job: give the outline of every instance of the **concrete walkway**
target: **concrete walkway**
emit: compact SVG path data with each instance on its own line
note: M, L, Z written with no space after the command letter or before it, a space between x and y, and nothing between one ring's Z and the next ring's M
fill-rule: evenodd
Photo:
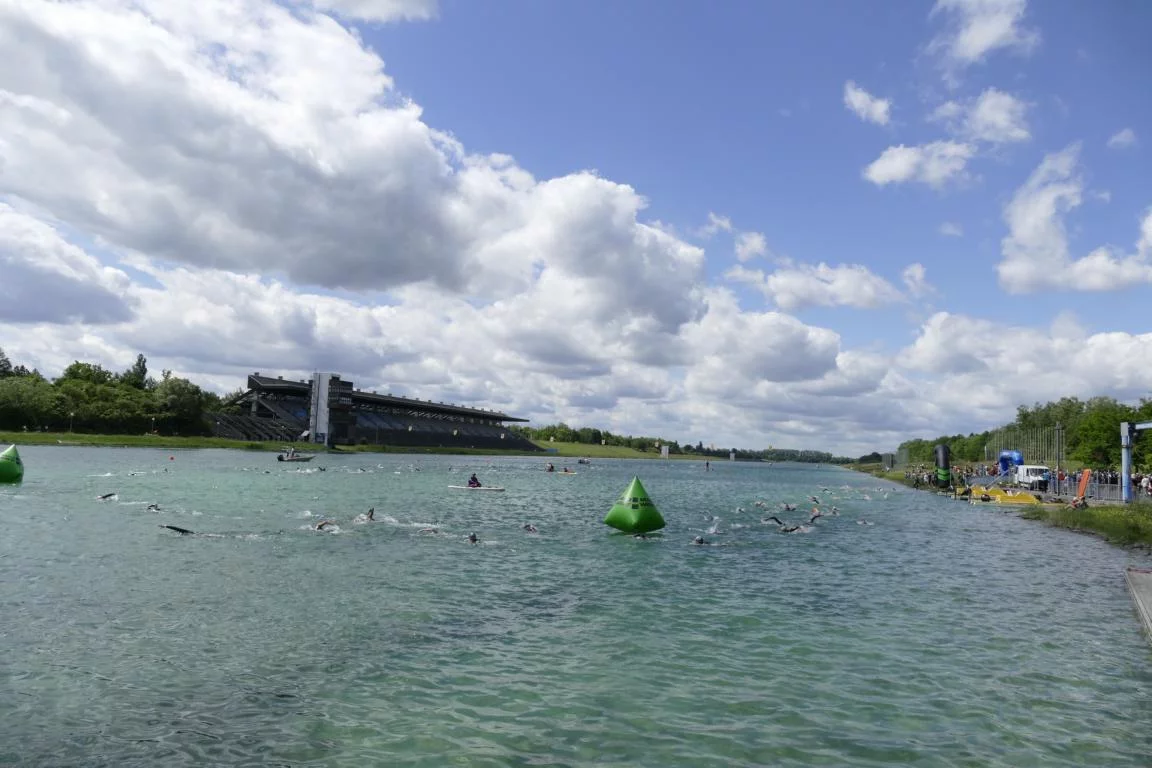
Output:
M1130 566L1126 569L1126 580L1134 601L1144 629L1147 636L1152 642L1152 569L1138 568Z

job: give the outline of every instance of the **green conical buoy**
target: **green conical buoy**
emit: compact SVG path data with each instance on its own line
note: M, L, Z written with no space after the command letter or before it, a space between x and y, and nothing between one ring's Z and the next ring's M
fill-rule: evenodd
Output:
M665 527L665 522L648 495L638 477L634 477L629 485L609 511L604 520L606 525L628 533L647 533Z
M7 449L0 451L0 482L18 482L23 478L24 468L21 459L15 445L12 445Z

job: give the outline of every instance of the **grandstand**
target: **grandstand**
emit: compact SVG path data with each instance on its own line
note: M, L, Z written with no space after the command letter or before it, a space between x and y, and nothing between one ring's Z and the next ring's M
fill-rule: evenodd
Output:
M330 446L363 444L414 447L482 448L521 451L541 451L537 445L505 427L507 422L528 422L500 412L357 390L337 374L316 374L314 381L265 376L257 372L248 376L246 391L225 402L228 411L207 415L216 436L242 440L288 442L302 440L322 442ZM316 394L327 393L326 403L319 407L313 402L313 381L322 383ZM314 413L324 413L326 426L317 428Z

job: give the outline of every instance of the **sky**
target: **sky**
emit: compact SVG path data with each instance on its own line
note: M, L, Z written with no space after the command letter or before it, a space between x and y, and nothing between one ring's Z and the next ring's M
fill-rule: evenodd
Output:
M2 0L0 9L0 150L0 344L11 360L55 377L74 359L124 371L141 352L154 372L167 368L221 394L243 386L249 372L304 378L313 370L336 371L363 389L501 410L540 425L559 422L723 447L818 449L845 455L891 450L907 438L979 431L1012 421L1020 404L1108 395L1129 403L1152 394L1152 184L1152 6L1145 3L1011 0L711 2L700 0L71 0Z

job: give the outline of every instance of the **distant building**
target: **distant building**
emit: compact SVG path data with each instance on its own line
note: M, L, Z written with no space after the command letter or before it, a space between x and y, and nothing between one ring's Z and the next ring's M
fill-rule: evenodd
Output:
M466 447L529 451L540 451L535 444L507 428L507 424L529 420L489 410L360 391L336 373L316 372L311 380L295 380L261 375L258 371L248 376L246 391L224 405L240 407L242 413L224 412L209 415L216 435L235 439L287 441L305 440L330 446L364 444L421 447Z

